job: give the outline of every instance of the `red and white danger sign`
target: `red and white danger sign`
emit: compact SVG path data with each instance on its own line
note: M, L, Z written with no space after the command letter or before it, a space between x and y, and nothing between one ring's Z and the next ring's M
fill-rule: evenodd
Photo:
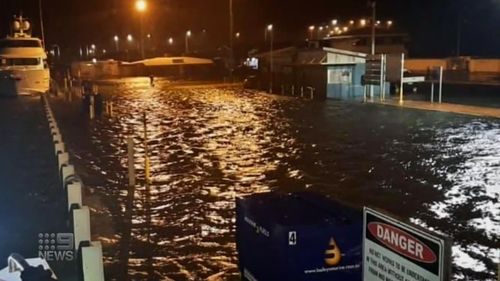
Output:
M363 252L364 263L363 264L363 281L445 281L448 275L450 262L448 257L451 250L449 240L430 233L421 229L399 221L380 212L365 208L364 213Z

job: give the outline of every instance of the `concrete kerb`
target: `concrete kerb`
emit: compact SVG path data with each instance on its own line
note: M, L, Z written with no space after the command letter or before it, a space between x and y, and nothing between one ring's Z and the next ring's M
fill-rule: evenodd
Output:
M104 271L102 249L101 242L91 241L90 216L90 211L88 207L83 205L82 195L83 183L76 173L74 166L70 164L69 155L65 150L65 146L62 140L62 136L58 127L52 111L46 97L42 95L42 101L44 104L51 135L53 139L55 154L57 158L59 175L61 180L62 186L67 196L66 199L74 236L75 248L78 252L79 258L79 271L84 281L104 281Z

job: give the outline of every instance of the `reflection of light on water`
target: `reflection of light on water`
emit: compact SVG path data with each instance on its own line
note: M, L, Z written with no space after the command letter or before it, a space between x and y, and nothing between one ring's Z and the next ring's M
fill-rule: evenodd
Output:
M473 122L460 127L444 129L438 132L437 143L443 153L437 159L451 164L440 172L445 176L452 186L444 190L445 199L430 205L430 210L440 219L448 219L457 220L460 212L466 212L470 214L476 214L474 218L468 220L466 224L490 239L500 239L500 201L500 127L478 122ZM490 249L484 246L474 244L470 245L454 245L453 250L453 258L458 266L477 272L484 272L486 269L485 265L478 257L488 259L498 263L500 253L499 249ZM460 166L455 168L449 160L455 158L461 158ZM424 224L416 219L417 223ZM455 277L460 279L460 275Z

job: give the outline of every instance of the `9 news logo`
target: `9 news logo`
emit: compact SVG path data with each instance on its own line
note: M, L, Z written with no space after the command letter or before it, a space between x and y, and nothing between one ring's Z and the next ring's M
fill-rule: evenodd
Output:
M73 233L38 233L38 253L39 257L44 259L48 261L73 261L75 257L74 254L74 238Z

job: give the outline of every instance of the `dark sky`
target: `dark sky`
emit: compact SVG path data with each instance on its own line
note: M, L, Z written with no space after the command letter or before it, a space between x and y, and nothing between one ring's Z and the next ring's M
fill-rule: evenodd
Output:
M410 56L431 57L454 55L456 48L458 22L462 22L462 54L487 57L500 57L500 0L378 0L378 13L381 19L394 19L396 27L409 32L411 39ZM276 41L288 41L307 36L307 25L325 23L332 19L347 20L354 18L367 17L371 14L365 0L234 0L235 9L235 31L240 31L242 43L248 46L256 45L264 38L264 26L268 23L274 23ZM81 45L93 43L111 48L113 35L138 34L139 26L139 15L133 10L135 0L43 0L45 25L48 44L58 44L64 47L76 48ZM193 37L201 43L201 29L207 29L204 39L207 44L219 45L228 42L228 0L149 0L149 9L145 16L145 31L152 33L156 41L164 42L168 36L173 36L179 45L187 28L193 30ZM35 35L39 35L38 0L0 0L0 32L5 35L11 16L22 10L25 15L36 21Z

